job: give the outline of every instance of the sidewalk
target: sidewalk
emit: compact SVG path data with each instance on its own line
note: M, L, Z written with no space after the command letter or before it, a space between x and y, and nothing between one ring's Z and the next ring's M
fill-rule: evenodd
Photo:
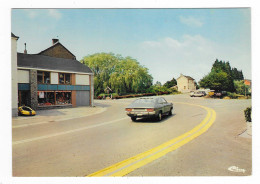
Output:
M103 107L77 107L75 108L53 109L47 110L39 110L37 111L35 116L22 116L14 117L12 118L12 122L13 128L15 128L32 125L41 124L49 122L54 122L84 117L94 115L100 113L101 113L107 110L107 108Z

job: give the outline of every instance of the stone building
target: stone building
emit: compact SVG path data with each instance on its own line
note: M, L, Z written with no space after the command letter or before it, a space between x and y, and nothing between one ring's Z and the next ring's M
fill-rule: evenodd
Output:
M183 75L182 73L178 79L177 77L177 81L178 91L183 92L183 93L192 91L196 90L195 80L192 77Z
M18 91L18 101L16 107L23 105L29 106L35 109L57 108L83 106L93 106L94 92L94 76L90 68L76 60L76 57L66 48L60 43L58 39L52 39L52 46L44 50L37 54L27 54L27 50L23 53L17 53L17 76L18 90L12 89L14 91Z

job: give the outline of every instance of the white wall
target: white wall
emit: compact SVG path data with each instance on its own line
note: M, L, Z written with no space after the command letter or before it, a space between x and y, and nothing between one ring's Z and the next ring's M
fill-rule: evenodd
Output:
M184 91L188 89L188 82L186 77L182 76L178 78L177 81L178 91ZM184 88L185 85L185 90Z
M76 82L75 80L76 85L89 85L90 84L89 81L89 75L77 74L76 73L75 78Z
M54 84L58 84L58 78L59 80L58 75L58 73L52 72L50 74L51 82L49 83Z
M18 83L29 83L29 71L27 70L18 70Z
M12 116L17 116L18 102L18 91L17 74L17 38L11 37L11 68L12 74L11 72L12 78Z

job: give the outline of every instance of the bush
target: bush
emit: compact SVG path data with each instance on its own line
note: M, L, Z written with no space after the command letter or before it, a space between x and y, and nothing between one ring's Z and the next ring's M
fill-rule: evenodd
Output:
M249 107L244 110L245 118L247 122L251 122L251 113L252 107Z
M117 93L112 93L112 98L115 98L119 96ZM110 95L111 97L111 94Z
M237 99L237 97L238 97L236 93L227 92L227 96L231 98L232 99Z

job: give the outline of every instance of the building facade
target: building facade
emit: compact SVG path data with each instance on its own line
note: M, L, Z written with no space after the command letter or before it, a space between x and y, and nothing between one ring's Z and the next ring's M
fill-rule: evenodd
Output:
M177 81L178 91L185 93L186 92L195 91L196 89L195 81L192 77L183 75L182 73L178 79L177 77Z
M53 39L53 45L37 54L27 54L27 50L23 53L17 53L17 86L18 98L17 107L24 105L32 107L34 109L59 108L64 107L93 106L94 92L94 76L90 68L76 60L76 57L66 48L60 43L58 39Z
M11 70L12 92L12 116L16 116L18 115L17 110L18 112L18 87L17 66L17 40L20 38L11 33Z

